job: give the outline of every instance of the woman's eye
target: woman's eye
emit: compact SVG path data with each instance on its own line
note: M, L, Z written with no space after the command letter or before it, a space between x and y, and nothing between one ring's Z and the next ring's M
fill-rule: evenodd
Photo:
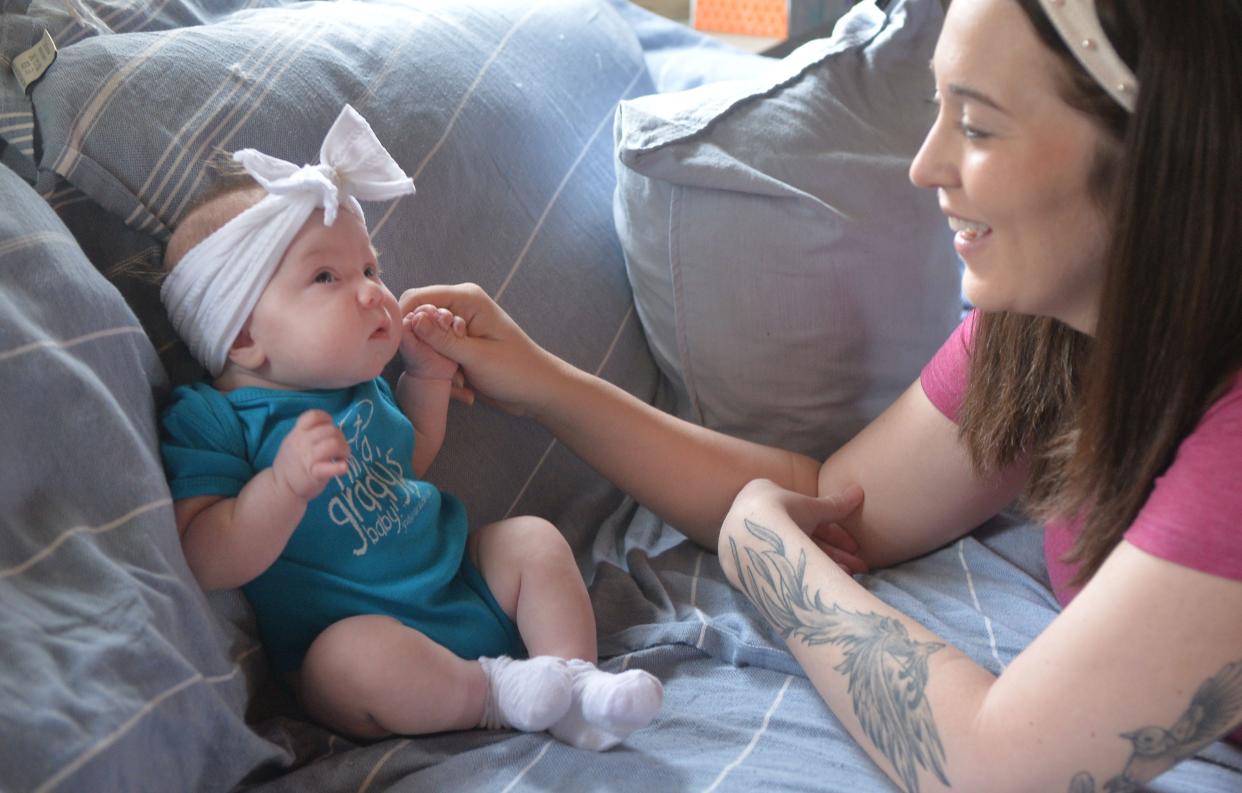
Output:
M334 282L335 279L331 272L324 271L317 274L314 279L314 283L321 284L326 284Z
M963 119L958 122L958 126L965 138L972 140L983 140L992 136L990 134L976 127L971 126Z

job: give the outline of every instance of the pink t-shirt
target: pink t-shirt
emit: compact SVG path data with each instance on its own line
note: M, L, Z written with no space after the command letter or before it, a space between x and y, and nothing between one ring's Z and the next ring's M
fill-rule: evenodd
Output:
M1124 536L1129 543L1159 558L1222 577L1242 581L1242 489L1237 476L1242 467L1242 378L1237 378L1230 389L1208 409L1192 433L1182 441L1169 468L1155 482L1154 489ZM954 421L964 397L968 379L969 347L975 324L973 312L962 322L921 373L921 384L930 401L945 415ZM1082 525L1077 521L1053 521L1046 524L1044 541L1047 567L1055 596L1064 607L1077 592L1070 584L1077 567L1063 561Z

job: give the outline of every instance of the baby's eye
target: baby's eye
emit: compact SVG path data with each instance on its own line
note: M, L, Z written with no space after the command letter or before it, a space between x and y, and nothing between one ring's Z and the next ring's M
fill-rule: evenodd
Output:
M316 274L314 279L314 283L321 284L326 284L334 282L336 280L333 274L327 271L323 271Z
M377 266L369 265L364 268L364 274L367 279L378 279L382 273Z

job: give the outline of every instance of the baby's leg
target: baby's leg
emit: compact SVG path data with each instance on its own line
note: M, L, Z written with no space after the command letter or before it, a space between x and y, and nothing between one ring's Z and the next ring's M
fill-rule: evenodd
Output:
M506 658L465 661L419 632L389 617L371 615L348 618L330 626L312 642L299 676L298 687L304 705L314 719L344 733L363 738L379 737L393 733L416 734L473 728L484 724L489 727L510 726L526 730L542 730L563 717L571 701L571 677L563 660L550 658L516 661Z
M573 679L573 697L567 714L548 729L556 738L580 748L603 751L621 742L632 732L646 725L657 715L664 693L658 679L639 669L612 675L597 669L596 627L589 597L568 544L552 524L535 517L516 517L485 526L471 535L471 551L473 560L501 607L514 619L531 656L555 655L568 659Z
M588 594L570 548L554 525L543 519L531 516L519 516L487 525L471 533L469 550L473 561L500 606L514 621L531 656L550 655L567 659L578 658L594 662L597 656L595 619Z

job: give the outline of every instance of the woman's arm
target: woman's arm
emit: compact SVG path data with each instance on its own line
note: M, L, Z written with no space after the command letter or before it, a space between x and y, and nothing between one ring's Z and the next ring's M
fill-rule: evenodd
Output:
M466 334L457 335L432 322L415 326L420 338L460 364L469 384L479 395L511 413L534 416L565 445L610 480L700 544L714 549L720 525L737 491L750 480L764 476L800 492L815 493L818 463L809 457L733 438L680 420L640 401L621 389L569 365L537 346L478 286L467 284L418 288L404 293L400 299L403 312L425 303L438 306L466 320Z
M814 549L805 532L821 507L760 481L742 490L721 531L720 556L727 574L786 642L822 696L858 742L904 791L1009 791L1026 790L1083 792L1130 790L1242 723L1242 584L1163 561L1123 543L1063 614L996 678L914 621L878 600Z
M402 310L425 303L439 306L466 320L466 333L454 334L431 322L418 325L419 337L442 354L459 362L472 388L507 411L534 416L565 445L624 490L703 546L715 549L720 525L737 492L751 479L767 478L790 490L810 495L841 493L850 483L860 484L867 496L862 510L844 523L861 545L863 559L873 567L916 556L970 530L1005 506L1018 492L1021 472L1012 472L996 481L975 477L954 425L929 402L917 382L861 434L821 465L807 456L735 438L686 422L650 406L600 378L578 370L539 347L476 285L415 288L401 295Z
M958 426L939 411L928 398L919 382L915 382L884 412L823 463L819 473L818 492L823 495L835 494L851 483L861 485L866 496L862 509L841 523L859 544L858 555L872 568L888 566L924 554L968 532L1002 510L1019 495L1026 471L1020 466L993 476L980 476L973 469L968 452L958 438Z

